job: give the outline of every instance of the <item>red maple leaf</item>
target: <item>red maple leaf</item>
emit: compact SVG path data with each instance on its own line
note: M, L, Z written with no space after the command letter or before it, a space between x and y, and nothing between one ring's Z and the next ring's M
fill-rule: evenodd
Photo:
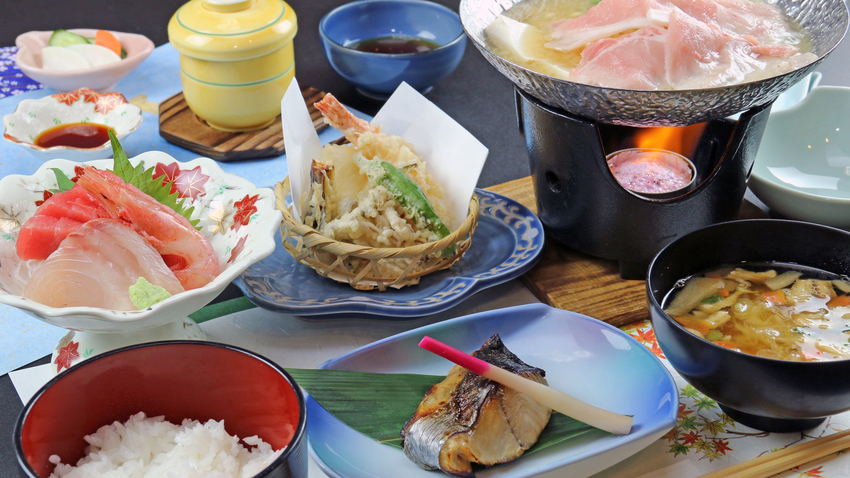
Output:
M685 417L694 412L691 410L687 410L685 404L680 404L679 407L678 411L677 418L685 418Z
M57 366L57 372L61 372L63 368L70 368L72 362L81 356L78 351L79 342L74 342L72 341L60 350L54 362Z
M227 262L229 263L233 262L236 258L242 251L247 238L247 235L238 240L236 246L232 249L230 257Z
M54 196L52 192L48 190L44 190L43 193L43 199L35 202L35 204L38 208L40 206L51 197Z
M823 472L822 467L823 466L819 466L817 467L812 469L804 473L804 477L805 476L813 478L820 478L822 477L821 473Z
M70 180L76 183L80 177L84 174L85 169L81 166L75 166L74 170L75 176Z
M716 438L712 440L713 442L715 451L720 454L725 455L727 451L732 451L732 449L729 445L728 441L725 441L721 439Z
M126 98L120 93L116 92L112 92L104 95L97 95L95 103L95 111L105 115L120 106L127 103Z
M249 224L251 215L258 211L255 204L258 199L259 195L250 196L246 195L242 200L234 203L234 206L238 209L234 216L234 223L231 229L238 231L241 226Z
M681 436L683 437L681 437L683 443L687 445L690 445L696 442L697 439L701 438L701 435L694 431L691 431Z
M638 329L637 331L639 339L645 342L652 344L657 343L657 339L652 328L645 330Z
M657 357L664 359L667 359L664 355L663 351L657 343L653 343L650 349Z
M79 99L79 95L77 91L66 93L62 93L51 95L55 98L61 103L63 103L69 106L71 105Z
M210 179L208 175L203 174L200 166L194 168L190 170L181 170L176 162L168 165L158 163L155 168L153 178L163 177L163 185L172 182L170 193L178 193L179 198L196 198L205 192L204 184Z
M83 98L85 102L97 104L97 100L100 95L96 92L88 88L81 88L76 90L79 96Z

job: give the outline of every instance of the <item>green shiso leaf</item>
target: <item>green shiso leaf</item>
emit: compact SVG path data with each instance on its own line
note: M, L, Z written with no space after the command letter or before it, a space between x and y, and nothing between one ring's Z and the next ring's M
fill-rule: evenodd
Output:
M379 442L401 449L400 431L415 411L424 396L432 386L444 380L445 376L406 374L389 374L327 369L287 369L287 372L326 410L349 427ZM559 413L553 413L535 445L524 454L536 452L596 429L584 423Z
M196 229L202 229L196 225L201 221L191 217L195 207L184 208L182 200L177 192L171 193L172 182L163 184L162 179L153 179L154 167L144 169L144 164L140 163L133 168L113 131L108 131L112 147L114 160L113 172L127 183L131 184L152 197L162 204L170 208L187 219Z
M62 192L66 192L74 187L75 183L64 174L64 172L57 168L50 168L54 173L56 177L57 181L57 189L51 191L55 193Z

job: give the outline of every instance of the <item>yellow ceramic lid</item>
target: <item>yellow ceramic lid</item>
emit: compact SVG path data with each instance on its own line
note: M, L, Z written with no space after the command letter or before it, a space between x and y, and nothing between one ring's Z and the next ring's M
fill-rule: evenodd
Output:
M252 58L274 51L292 40L297 30L296 16L292 8L281 0L192 0L177 10L168 25L169 40L180 53L195 58L217 61L228 61Z

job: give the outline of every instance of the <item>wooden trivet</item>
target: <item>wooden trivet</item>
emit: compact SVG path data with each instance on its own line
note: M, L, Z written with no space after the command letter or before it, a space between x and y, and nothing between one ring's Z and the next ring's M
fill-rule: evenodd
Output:
M551 306L587 315L618 327L649 318L644 280L621 280L617 262L587 255L556 243L554 239L547 237L539 262L528 272L521 276L521 280L539 300ZM489 190L510 197L537 213L537 207L531 176L486 188ZM767 218L767 214L748 201L744 201L738 218Z
M212 159L225 162L230 161L279 156L285 152L280 115L268 127L252 131L238 133L221 131L211 127L191 110L181 92L163 101L159 107L159 125L160 135L169 142ZM301 91L316 130L320 131L326 127L321 114L312 104L320 100L326 93L314 88L301 86Z

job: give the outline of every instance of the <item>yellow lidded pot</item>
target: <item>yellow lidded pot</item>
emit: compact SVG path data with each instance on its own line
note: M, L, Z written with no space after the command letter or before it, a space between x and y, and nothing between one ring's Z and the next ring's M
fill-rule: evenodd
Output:
M296 15L290 6L282 0L192 0L177 10L168 25L169 40L180 54L181 75L184 97L190 108L214 128L227 131L244 131L261 128L271 123L280 112L280 100L295 74L294 67L293 39L297 31Z

